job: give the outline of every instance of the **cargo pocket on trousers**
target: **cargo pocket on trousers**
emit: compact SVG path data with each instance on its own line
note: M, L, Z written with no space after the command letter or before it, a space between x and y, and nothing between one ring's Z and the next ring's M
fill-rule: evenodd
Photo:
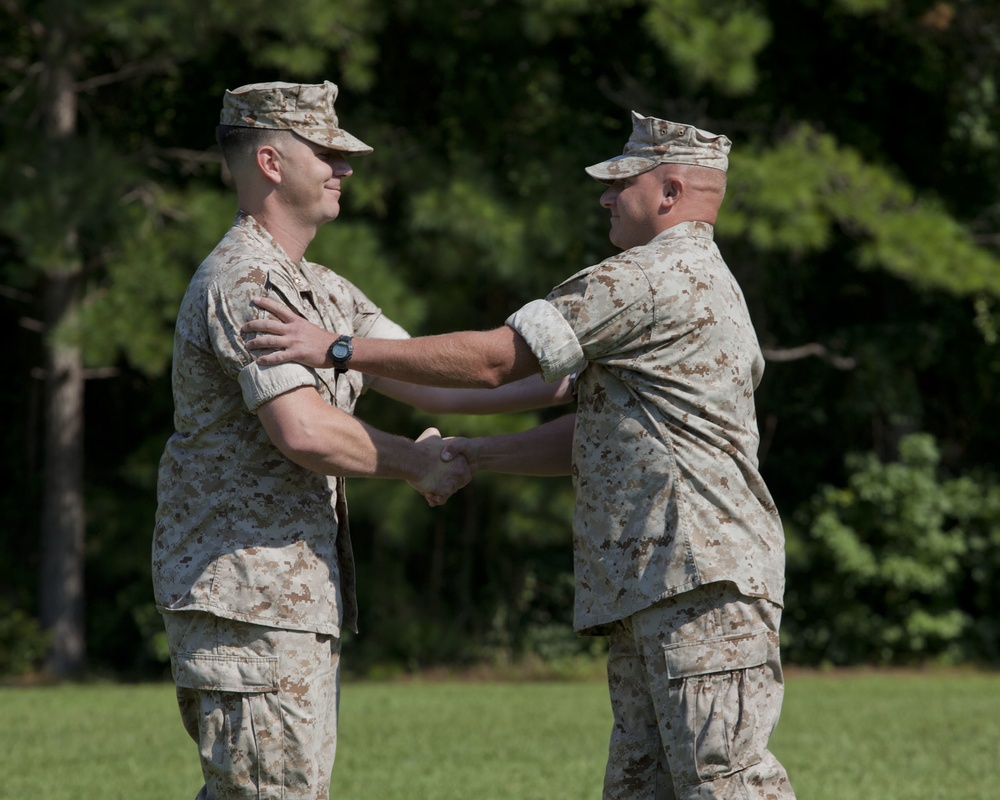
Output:
M762 676L768 657L768 630L668 646L663 650L670 684L669 690L678 708L677 749L693 758L693 763L682 757L683 764L670 765L684 784L692 785L728 775L756 764L763 758L769 731L760 731L760 703L765 702Z
M278 657L264 657L199 653L179 653L174 657L175 682L178 686L197 690L242 693L257 693L278 691Z

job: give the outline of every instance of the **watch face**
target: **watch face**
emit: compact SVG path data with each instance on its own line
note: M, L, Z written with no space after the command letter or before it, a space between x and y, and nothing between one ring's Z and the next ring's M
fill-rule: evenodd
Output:
M347 344L342 342L337 342L333 347L333 357L337 360L342 360L349 355L349 348Z

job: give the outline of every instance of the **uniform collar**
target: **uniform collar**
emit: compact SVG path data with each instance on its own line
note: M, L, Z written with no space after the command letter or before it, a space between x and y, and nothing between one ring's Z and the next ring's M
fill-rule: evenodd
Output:
M687 221L672 226L661 232L651 240L651 243L670 239L694 237L714 240L714 226L709 223L701 221Z

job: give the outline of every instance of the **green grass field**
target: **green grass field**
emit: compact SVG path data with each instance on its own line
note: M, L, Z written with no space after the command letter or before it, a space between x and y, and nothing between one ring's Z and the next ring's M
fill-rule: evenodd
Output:
M601 682L517 683L443 681L398 683L345 683L341 711L341 741L331 795L336 800L567 800L599 798L610 718L606 689ZM790 676L782 720L771 746L787 768L800 800L994 800L1000 796L1000 674L932 673L807 673ZM169 685L101 685L0 689L0 798L16 800L177 800L193 798L200 784L195 748L181 728Z

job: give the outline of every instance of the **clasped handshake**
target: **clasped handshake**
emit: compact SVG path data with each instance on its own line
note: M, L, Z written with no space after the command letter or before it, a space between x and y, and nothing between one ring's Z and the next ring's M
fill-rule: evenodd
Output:
M474 441L466 438L443 438L437 428L427 428L416 441L416 446L428 453L427 470L420 479L406 481L415 489L424 496L430 506L442 505L456 492L470 482L475 471L469 461L474 458Z

